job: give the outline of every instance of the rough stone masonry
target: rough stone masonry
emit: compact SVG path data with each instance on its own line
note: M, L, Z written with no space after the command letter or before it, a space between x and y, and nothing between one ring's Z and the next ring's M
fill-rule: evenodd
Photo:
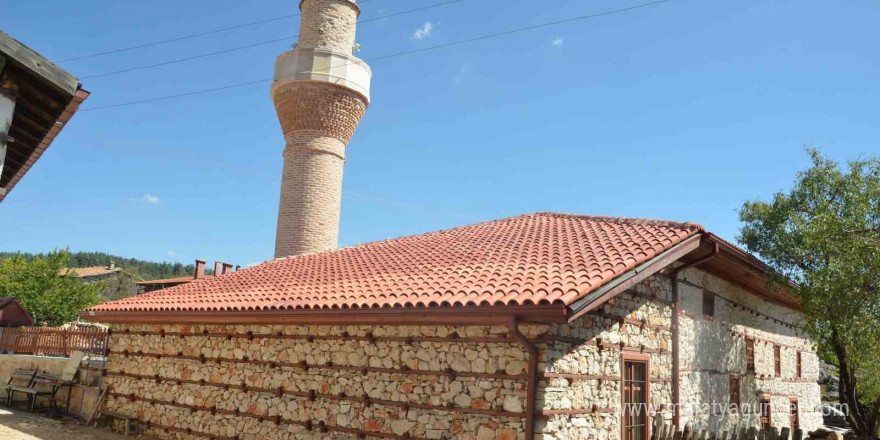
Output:
M508 338L509 329L503 326L223 325L159 325L125 324L113 328L107 380L112 388L106 406L147 423L149 433L163 438L274 439L366 438L427 439L524 439L527 355L523 346ZM621 439L621 360L629 356L642 356L649 362L650 404L671 421L670 280L668 270L645 280L612 301L569 324L520 325L519 330L539 346L536 439ZM712 321L702 316L701 301L706 292L769 312L773 306L747 291L695 268L682 272L688 288L681 291L685 312L683 335L683 404L730 403L729 376L741 376L740 403L756 402L765 395L772 399L771 425L781 428L790 426L789 400L799 398L800 427L806 431L820 426L817 359L810 341L719 300ZM758 414L687 414L684 420L696 428L727 429L738 424L756 426ZM757 338L755 372L746 371L745 338ZM774 343L784 349L781 377L771 374ZM801 378L797 377L794 354L802 353ZM796 312L780 310L778 316L796 319Z

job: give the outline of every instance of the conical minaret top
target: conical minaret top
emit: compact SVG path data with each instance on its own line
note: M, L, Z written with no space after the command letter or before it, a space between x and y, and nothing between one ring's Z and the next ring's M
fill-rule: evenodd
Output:
M354 0L304 0L300 2L301 16L299 40L293 49L277 57L271 93L286 141L275 249L275 257L293 256L335 249L337 245L345 148L369 103L370 68L354 56L356 22L360 11Z

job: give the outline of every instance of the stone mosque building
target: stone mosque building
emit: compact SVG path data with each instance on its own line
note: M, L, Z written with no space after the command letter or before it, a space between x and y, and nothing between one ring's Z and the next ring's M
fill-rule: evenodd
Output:
M303 0L299 42L277 59L272 95L286 141L275 259L255 267L96 306L81 314L91 320L113 323L106 381L110 387L105 404L110 410L138 418L150 435L170 439L256 440L345 438L400 439L546 439L647 440L651 431L648 409L659 412L668 424L716 430L747 426L815 430L821 423L817 356L812 342L797 335L793 325L800 321L799 302L788 289L769 287L764 279L770 270L757 259L694 223L549 213L537 213L336 250L345 148L369 103L370 68L352 55L359 7L351 0Z

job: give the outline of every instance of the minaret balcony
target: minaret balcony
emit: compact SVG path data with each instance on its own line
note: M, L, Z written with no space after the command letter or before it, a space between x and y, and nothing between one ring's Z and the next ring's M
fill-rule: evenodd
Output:
M298 48L281 54L276 60L275 75L272 86L272 94L277 87L292 82L301 81L324 82L347 88L363 96L369 104L371 70L365 62L349 54L343 54L315 48L303 49Z

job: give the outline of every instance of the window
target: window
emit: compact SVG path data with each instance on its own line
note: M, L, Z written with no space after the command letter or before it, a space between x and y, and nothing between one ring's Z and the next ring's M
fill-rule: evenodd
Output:
M748 372L755 372L754 342L755 342L753 338L746 338L746 367Z
M624 355L622 362L623 375L622 398L623 408L622 419L623 440L649 440L648 404L649 400L649 384L648 380L649 360L648 356L634 355Z
M797 351L796 358L796 377L798 378L802 378L802 353L801 351Z
M775 377L781 377L781 347L778 345L774 345L774 369Z
M790 405L790 428L792 433L799 429L799 407L797 398L791 398Z
M710 318L714 317L715 301L715 294L711 292L704 290L703 293L703 315Z
M771 413L770 400L769 396L765 396L760 399L760 415L759 419L760 427L761 431L769 431L772 425L771 422Z
M741 404L740 399L740 379L738 375L734 374L730 376L729 383L729 408L731 413L734 414L739 413L739 408Z

